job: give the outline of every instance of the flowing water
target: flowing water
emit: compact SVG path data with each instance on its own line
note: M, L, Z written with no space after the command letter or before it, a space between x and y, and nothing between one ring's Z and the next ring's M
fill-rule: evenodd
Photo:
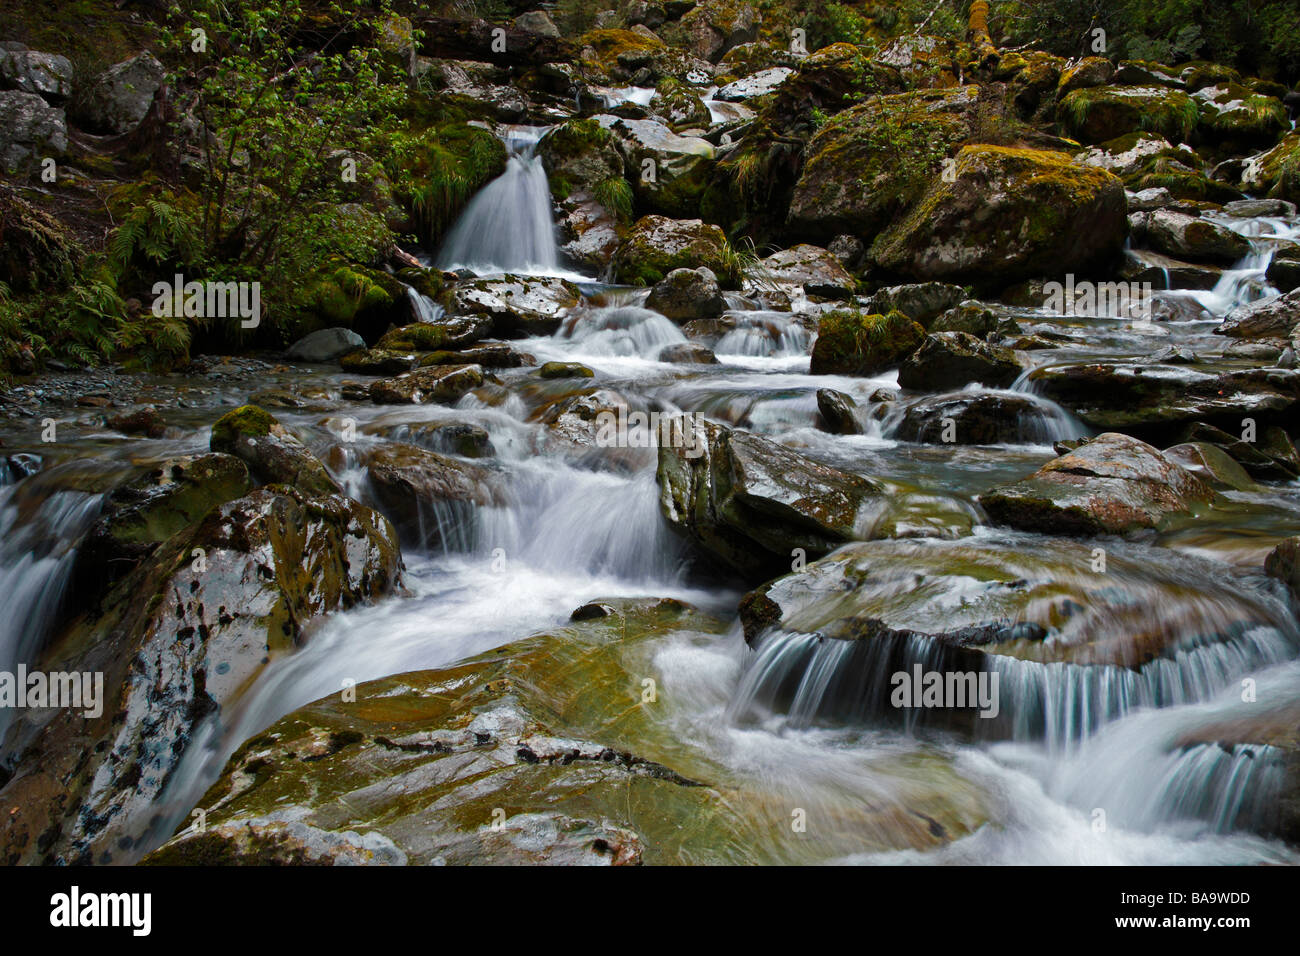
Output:
M1255 713L1241 700L1240 678L1253 677L1262 700L1300 703L1299 638L1287 603L1257 570L1269 547L1300 530L1300 488L1274 485L1265 494L1241 492L1235 524L1118 548L1112 559L1130 572L1071 625L1080 640L1158 630L1170 651L1141 666L1087 667L1061 659L997 658L1008 725L993 739L970 738L935 726L882 724L865 688L881 666L866 646L777 631L749 649L735 625L725 635L675 635L660 640L653 657L671 707L661 731L731 781L839 820L836 838L770 857L804 862L917 863L1300 863L1287 846L1251 832L1271 811L1281 779L1278 759L1266 748L1232 753L1194 739L1199 729ZM492 406L470 395L455 406L386 407L344 401L333 371L283 373L279 385L315 388L321 408L275 413L322 454L334 443L326 417L355 417L361 444L411 438L413 426L435 420L469 422L489 432L504 485L498 505L475 509L432 507L420 516L436 546L406 549L408 595L331 616L298 653L273 663L236 705L206 723L173 781L153 845L186 816L236 747L279 717L350 682L446 665L560 623L589 599L622 596L676 597L733 620L743 588L710 572L669 529L659 512L654 449L573 448L549 442L535 411L574 385L542 382L528 369L503 369L510 398ZM877 477L943 538L975 527L976 535L941 543L955 555L972 540L1030 579L1047 565L1066 583L1084 574L1067 551L1088 551L1087 543L1001 535L986 528L974 497L998 482L1019 478L1053 457L1052 442L1088 434L1072 415L1035 393L1029 374L1009 390L970 389L956 397L988 394L1029 399L1020 442L985 447L910 443L896 438L899 417L916 395L886 403L880 391L897 391L896 372L865 379L807 374L817 307L802 315L770 311L740 297L714 344L718 365L674 365L657 360L662 348L687 341L678 326L644 306L644 290L603 290L572 312L556 334L515 343L539 360L581 361L596 372L590 385L622 395L635 408L690 412L765 435L826 463ZM0 487L0 666L33 659L63 601L75 544L99 510L99 494L56 479L63 465ZM1122 316L1082 317L1015 309L1024 332L1055 335L1061 348L1030 353L1040 364L1129 359L1178 343L1232 367L1211 328L1232 305L1264 295L1271 237L1300 235L1296 220L1234 220L1259 246L1211 292L1174 292L1196 299L1212 319L1153 323ZM440 267L561 275L545 175L533 151L541 130L516 130L506 172L477 195L437 255ZM873 852L853 836L857 811L922 790L942 800L954 776L979 798L988 822L938 850ZM857 399L866 428L860 436L835 436L818 429L816 390L836 388ZM143 446L117 437L82 450L104 470L120 467ZM373 501L356 451L330 461L350 494ZM174 451L206 449L211 408L167 448ZM917 663L938 659L920 639L889 651ZM902 573L874 581L885 592L917 586ZM962 603L956 592L934 595L933 614ZM737 805L758 832L764 809ZM418 315L436 320L428 304L413 299Z

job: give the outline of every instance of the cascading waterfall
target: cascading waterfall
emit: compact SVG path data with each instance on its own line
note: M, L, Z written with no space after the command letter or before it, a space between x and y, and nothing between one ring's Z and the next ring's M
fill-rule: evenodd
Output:
M779 357L806 354L809 344L809 335L806 329L788 314L766 311L729 313L735 319L735 327L724 334L714 347L715 353L720 356Z
M535 148L548 128L511 127L505 139L509 154L505 171L482 188L470 202L444 240L436 259L436 266L446 271L467 269L478 274L508 273L528 275L554 275L562 273L546 172Z

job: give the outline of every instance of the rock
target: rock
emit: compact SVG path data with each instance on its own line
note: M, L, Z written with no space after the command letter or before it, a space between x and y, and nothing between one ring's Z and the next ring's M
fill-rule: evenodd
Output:
M586 366L579 363L552 361L544 364L539 368L537 374L544 379L591 378L595 375L593 370Z
M576 285L564 279L506 276L498 278L477 279L459 283L453 290L449 313L457 317L472 315L491 317L493 334L505 337L522 337L553 334L560 327L564 312L578 304L581 295ZM454 347L477 339L472 338L448 338L444 347Z
M523 13L515 18L513 23L516 28L523 31L549 37L557 38L561 37L561 33L546 11L542 10L536 10Z
M875 292L868 301L866 308L870 312L882 314L897 310L903 313L924 327L928 326L937 316L957 306L967 298L966 291L960 286L939 282L921 283L888 287Z
M972 87L871 97L833 116L808 142L804 166L791 198L787 223L792 234L822 243L844 233L867 239L884 229L899 212L921 196L930 181L939 175L945 158L970 135L977 98ZM914 129L918 147L905 165L900 163L890 144L891 131L900 128Z
M71 61L60 55L10 47L0 51L0 84L7 88L38 95L53 105L62 105L72 96L74 70Z
M392 378L375 381L368 387L371 400L377 404L406 404L449 403L457 400L466 393L483 385L484 379L481 367L477 365L441 365L426 367Z
M829 244L827 250L848 270L856 270L861 267L866 253L866 247L862 240L846 234L835 237Z
M746 640L757 650L745 687L756 703L752 716L773 711L818 724L880 724L882 719L912 726L937 725L983 738L1013 737L1064 746L1135 709L1172 697L1190 702L1184 678L1167 661L1193 654L1205 663L1204 683L1192 692L1194 701L1219 693L1271 657L1244 635L1256 629L1283 633L1290 627L1276 603L1255 601L1220 562L1123 542L1107 545L1105 573L1096 571L1095 543L1001 534L948 541L859 541L747 594L739 606ZM978 707L908 707L894 695L898 685L889 675L918 671L946 674L999 674L997 709L978 719ZM1188 582L1192 582L1200 600L1188 601Z
M1140 173L1150 160L1173 149L1168 140L1156 133L1144 131L1125 135L1082 151L1075 157L1076 161L1086 165L1100 168L1126 179Z
M992 489L979 497L980 504L994 522L1023 530L1054 534L1130 534L1144 530L1165 530L1177 519L1192 518L1210 506L1216 495L1210 486L1152 446L1126 435L1106 432L1076 450L1051 461L1026 479Z
M999 321L993 310L977 300L966 300L937 317L927 326L930 332L964 332L979 338L985 338L998 329Z
M631 284L652 285L662 281L673 269L707 267L728 287L738 286L741 277L727 256L728 245L725 235L719 227L698 219L674 220L652 214L637 221L615 257L614 264L618 281Z
M847 435L863 433L863 428L857 416L858 407L856 401L848 394L830 389L818 389L816 393L817 406L824 424L825 430L833 434Z
M1056 109L1068 134L1084 143L1101 143L1142 130L1157 133L1174 143L1186 141L1197 126L1198 114L1197 103L1183 91L1159 86L1134 86L1108 85L1075 90L1064 97Z
M708 141L700 137L678 135L658 120L621 118L603 113L592 119L612 133L639 208L677 218L687 218L699 212L699 205L714 165L715 147Z
M859 511L867 500L880 496L883 489L877 482L822 465L766 438L707 422L697 422L690 443L660 443L657 475L661 511L673 528L745 576L761 576L789 566L793 549L802 548L808 555L822 555L859 534Z
M899 371L899 385L905 388L923 391L946 391L958 389L972 382L994 387L1005 387L1013 383L1023 370L1015 355L1010 349L988 344L965 332L940 332L927 335L923 343L903 363Z
M24 742L14 774L1 792L20 812L10 815L0 843L0 858L7 863L133 863L156 820L162 794L206 719L238 704L242 694L273 659L283 657L307 639L312 624L324 613L374 600L400 584L400 557L393 529L382 516L342 496L307 497L295 490L263 488L220 506L190 531L178 533L78 618L47 649L40 668L104 674L103 713L89 717L72 710L22 714L9 740Z
M1214 330L1216 334L1242 339L1290 338L1300 322L1300 290L1294 290L1282 296L1257 300L1235 308L1226 315L1222 324Z
M367 458L367 473L381 510L395 523L405 545L426 548L453 548L465 544L473 508L501 504L498 475L488 468L449 457L406 443L392 442L380 445Z
M1296 204L1278 199L1248 199L1225 204L1222 211L1228 215L1244 218L1271 217L1288 217L1295 216L1297 212Z
M133 131L143 120L165 78L165 68L155 57L146 52L111 67L94 78L85 89L77 113L80 120L92 133L123 134Z
M1300 245L1295 243L1282 246L1276 250L1267 270L1266 277L1268 282L1284 293L1293 291L1300 287Z
M834 254L825 249L808 244L800 244L787 249L781 250L761 260L758 269L765 282L802 288L805 294L834 299L850 299L856 288L856 282Z
M1206 442L1188 442L1172 446L1164 450L1165 456L1185 468L1191 473L1218 490L1254 491L1259 488L1243 467L1222 449Z
M1300 158L1300 133L1292 132L1285 135L1278 144L1268 151L1248 158L1241 168L1240 179L1241 188L1248 193L1258 196L1267 196L1300 204L1300 166L1296 166Z
M1265 561L1265 570L1268 575L1283 582L1296 600L1300 601L1300 537L1289 537L1278 544L1268 555Z
M245 405L225 414L212 426L210 443L211 451L233 455L245 462L255 478L264 483L290 485L309 495L342 494L341 489L321 462L291 433L266 411L254 405Z
M1243 417L1272 418L1291 410L1300 396L1300 372L1277 369L1255 369L1212 372L1186 366L1096 363L1085 365L1066 365L1040 369L1030 375L1030 380L1037 393L1066 407L1090 427L1101 429L1150 429L1198 420L1217 420L1238 428Z
M463 315L443 316L432 322L420 322L387 331L377 342L375 351L386 351L398 353L416 351L420 352L459 349L477 342L493 332L495 325L495 316L485 313L472 313ZM464 299L457 299L459 306L468 301L480 306L483 300L471 298L472 294L468 294Z
M689 48L696 56L714 63L718 62L726 52L739 45L757 40L763 15L746 2L738 5L728 0L703 0L682 17L681 24L688 38Z
M1201 135L1217 143L1227 144L1239 148L1252 144L1269 147L1276 143L1278 135L1290 127L1285 107L1279 99L1255 93L1238 83L1230 82L1202 88L1191 95L1199 107Z
M665 77L658 82L648 107L651 113L663 119L674 132L691 129L706 129L711 123L710 111L698 94L674 77Z
M18 91L2 91L0 95L0 165L6 173L14 174L36 167L45 157L61 157L68 149L67 128L64 110L50 106L37 94Z
M1249 240L1220 224L1209 220L1168 209L1135 213L1129 219L1135 241L1177 258L1231 264L1245 256L1250 250Z
M1084 58L1074 65L1062 71L1058 84L1058 96L1062 97L1075 90L1104 85L1108 83L1114 71L1114 65L1104 57L1094 56Z
M313 363L322 363L336 360L349 353L365 349L366 345L361 336L349 329L335 327L316 331L301 338L292 344L286 352L286 358L291 361L299 361Z
M247 494L253 488L248 469L242 460L228 454L202 454L166 459L138 477L118 487L106 497L101 515L78 547L74 577L86 604L92 596L103 595L111 584L124 576L171 536L197 524L215 508Z
M1126 60L1118 62L1116 70L1112 77L1112 82L1120 86L1148 86L1167 87L1173 89L1186 89L1186 83L1174 70L1164 65L1147 61Z
M1287 433L1278 426L1264 426L1250 441L1204 422L1194 422L1183 431L1184 441L1213 447L1241 466L1253 477L1262 480L1290 482L1300 476L1300 456Z
M811 353L810 374L826 374L873 375L897 365L920 346L925 338L924 329L901 312L868 315L855 310L843 309L822 314L819 320L818 334Z
M144 406L133 411L114 416L109 416L106 420L106 425L116 431L126 434L141 435L154 439L162 438L165 433L165 420L155 406Z
M675 364L694 364L715 365L720 364L714 352L706 346L694 343L679 343L666 346L658 353L657 361Z
M455 351L439 350L421 356L418 362L418 366L476 364L486 368L514 368L536 364L535 358L527 353L520 352L505 343L483 343Z
M391 325L404 325L413 319L411 300L406 286L396 277L378 269L369 268L334 257L328 260L306 278L301 296L301 316L289 329L291 335L299 337L322 328L335 327L350 328L368 342L376 341Z
M699 319L713 318L721 314L728 307L714 274L710 269L702 267L697 269L680 268L672 270L660 282L656 283L646 301L646 308L651 309L678 323Z
M1125 199L1122 181L1104 171L1076 164L1065 153L989 146L967 146L957 156L953 182L937 178L912 212L901 222L882 233L873 243L871 255L883 268L914 278L989 284L994 276L1002 286L1020 279L1065 272L1085 273L1118 258L1126 237Z
M754 72L740 79L722 86L715 94L715 99L727 102L742 102L772 93L780 87L787 79L795 74L795 70L782 66L776 66Z
M1007 444L1022 444L1042 441L1045 436L1038 424L1042 417L1042 408L1028 397L1000 394L959 393L923 399L908 406L903 413L893 437L903 441L937 444L982 445Z
M624 176L623 159L615 143L614 135L593 118L577 118L558 125L545 135L537 145L537 152L547 172L553 195L565 196L583 189L596 196L607 183L622 181Z
M377 348L347 352L338 360L344 371L357 374L374 375L391 375L411 370L418 362L418 355L412 351L398 351Z

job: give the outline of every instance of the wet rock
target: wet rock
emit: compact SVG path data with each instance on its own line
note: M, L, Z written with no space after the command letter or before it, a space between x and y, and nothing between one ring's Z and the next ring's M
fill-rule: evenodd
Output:
M367 345L361 336L349 329L334 327L310 333L293 343L285 353L288 360L316 363L330 362L355 351L364 350Z
M545 10L535 10L521 14L514 19L513 23L516 28L526 32L554 38L561 38L561 33Z
M1114 71L1114 65L1104 57L1093 56L1084 58L1074 65L1062 71L1058 84L1058 96L1064 96L1075 90L1104 85L1109 81Z
M691 52L703 59L716 63L727 52L736 46L757 40L762 18L761 13L748 3L735 4L726 0L703 0L682 17L681 26L686 32Z
M1227 453L1215 445L1203 441L1177 444L1164 450L1166 456L1218 490L1254 491L1259 488L1242 466Z
M77 115L81 123L93 132L115 134L127 133L138 127L150 108L155 94L164 82L165 68L156 58L146 52L111 67L92 79L79 99Z
M654 285L646 301L646 307L660 313L678 323L699 319L713 318L722 314L727 304L713 272L709 268L701 267L696 269L680 268L672 270L659 282Z
M975 300L966 300L934 319L928 326L930 332L962 332L983 339L998 329L999 321L995 312L987 306Z
M941 314L956 307L967 298L966 291L960 286L939 282L928 282L888 287L875 292L868 301L867 308L870 312L885 313L898 310L924 327L928 327L931 322Z
M1160 210L1135 213L1130 219L1134 241L1174 257L1196 261L1207 261L1233 264L1251 250L1248 240L1224 226L1206 219L1167 209Z
M660 445L657 475L661 510L673 528L745 576L762 575L790 565L792 550L800 547L809 555L820 555L859 535L859 511L865 502L882 494L882 486L871 480L822 465L766 438L700 421L688 441Z
M379 434L389 438L409 442L439 453L457 455L469 458L483 458L495 456L495 450L488 432L481 427L467 422L437 420L433 421L405 422L395 425L387 425L381 421L364 427L363 431L369 434Z
M212 426L210 444L212 451L236 456L244 461L255 478L264 483L290 485L309 495L324 495L341 493L341 489L320 461L291 433L262 408L254 405L245 405L227 413Z
M0 86L38 95L52 104L59 105L66 102L72 95L74 71L71 61L60 55L29 50L19 44L8 44L6 49L0 49Z
M818 335L811 354L810 374L873 375L897 365L919 347L925 338L924 329L901 312L894 311L884 315L870 315L854 310L842 309L822 314L819 320Z
M544 379L593 378L594 374L593 370L586 366L579 363L552 361L544 364L537 371L538 376Z
M488 468L442 455L410 444L395 442L380 445L367 459L367 473L381 509L398 528L404 543L420 547L455 546L461 542L455 536L463 530L455 519L468 517L463 510L451 509L452 520L434 517L439 505L461 505L484 507L500 503L500 482L497 473Z
M38 166L43 158L61 156L68 149L67 128L64 110L49 106L38 94L17 91L2 91L0 95L0 164L5 172L13 174Z
M391 375L411 370L417 363L419 356L413 351L398 351L376 348L350 351L342 356L339 361L343 370L351 373L370 375Z
M390 379L382 379L372 383L369 389L370 399L377 404L405 404L450 403L483 384L484 378L481 367L477 365L446 365L425 367Z
M1186 441L1208 444L1222 451L1258 480L1291 481L1300 476L1300 456L1286 431L1276 426L1254 427L1249 440L1203 422L1195 422L1186 428L1183 434Z
M661 281L676 268L709 268L721 282L733 287L739 284L740 277L726 259L727 244L725 235L719 227L699 220L675 220L652 214L637 221L615 257L614 265L618 281L632 284L653 285Z
M1082 164L1100 168L1126 179L1139 173L1151 159L1173 148L1169 141L1157 133L1143 131L1122 136L1082 151L1075 159Z
M875 238L870 256L886 270L920 280L958 281L987 286L995 277L1002 286L1020 279L1066 272L1084 273L1118 259L1127 234L1125 194L1122 181L1107 172L1075 163L1066 153L987 146L967 146L957 156L953 182L936 177L910 215Z
M795 74L795 70L782 66L776 66L754 72L722 87L715 93L715 99L727 102L741 102L768 94L778 89L787 79Z
M1300 319L1300 290L1295 290L1279 297L1262 299L1238 307L1229 312L1220 326L1214 330L1217 334L1243 339L1288 338L1293 334Z
M666 346L661 350L658 356L658 361L673 364L687 364L718 365L719 361L713 351L705 346L694 343L680 343Z
M1258 95L1236 81L1201 88L1192 94L1200 113L1200 130L1202 135L1214 142L1240 148L1253 144L1269 148L1275 143L1280 133L1289 128L1287 112L1281 101L1275 97Z
M1300 287L1300 244L1293 243L1284 245L1277 249L1266 273L1267 281L1285 294Z
M462 315L444 316L433 322L419 322L388 331L377 341L375 349L393 352L421 352L459 349L473 344L492 333L495 321L491 314L472 313Z
M699 204L714 164L715 148L708 140L694 136L679 135L657 120L622 118L602 113L593 119L612 133L639 208L677 218L686 218L699 213ZM685 267L708 263L682 262Z
M1271 551L1265 560L1265 570L1268 575L1283 582L1296 599L1300 601L1300 537L1291 537L1284 540Z
M456 351L439 350L420 356L418 366L476 364L486 368L515 368L536 364L534 357L527 353L520 352L505 343L484 343Z
M676 78L666 76L657 84L649 105L650 112L664 120L674 132L693 129L706 129L711 123L711 116L708 108L698 94Z
M163 437L166 427L162 414L153 406L144 406L130 412L108 417L105 422L109 428L126 434L139 435L154 439Z
M981 394L960 393L924 399L907 406L893 436L900 440L934 444L988 445L1024 443L1041 440L1043 436L1035 425L1041 416L1041 409L1030 398L1006 394Z
M1064 97L1058 106L1058 112L1069 135L1086 143L1101 143L1141 130L1156 132L1173 142L1185 142L1197 125L1198 111L1196 102L1183 91L1157 86L1137 86L1109 85L1077 90Z
M522 337L553 334L562 322L564 312L576 305L580 298L579 290L571 281L555 278L531 278L505 276L500 278L480 279L458 284L453 291L449 312L458 317L481 316L491 317L493 334L505 337ZM465 344L476 339L449 339L444 347Z
M1270 418L1288 412L1300 397L1300 375L1293 370L1256 369L1215 372L1184 365L1152 365L1109 363L1044 367L1029 376L1037 393L1064 406L1091 427L1102 429L1154 428L1198 420L1212 420L1239 427L1242 417Z
M759 262L759 270L766 282L802 288L805 294L835 299L850 299L856 288L856 283L837 257L825 249L807 244L800 244L765 257Z
M1129 436L1106 432L1070 453L1051 461L1026 479L991 490L979 497L980 504L995 522L1022 530L1056 534L1130 534L1148 529L1165 530L1176 519L1191 518L1208 507L1216 497L1213 488L1155 448Z
M342 496L308 497L295 490L265 488L220 506L191 531L175 535L47 647L41 668L103 673L103 713L87 716L83 711L25 712L11 731L9 742L22 744L16 772L1 791L21 812L10 815L0 842L0 857L8 863L131 863L156 820L158 801L204 719L238 702L241 695L272 659L287 654L305 640L313 622L325 613L376 599L399 584L400 558L393 529L382 516Z
M825 430L833 434L862 434L863 428L857 416L858 407L856 401L848 394L831 389L817 389L816 396L818 410L824 423Z
M957 389L972 382L995 387L1005 387L1015 381L1023 370L1020 362L1010 349L986 343L965 332L939 332L928 335L920 346L903 363L899 371L899 384L905 388L923 391L945 391Z

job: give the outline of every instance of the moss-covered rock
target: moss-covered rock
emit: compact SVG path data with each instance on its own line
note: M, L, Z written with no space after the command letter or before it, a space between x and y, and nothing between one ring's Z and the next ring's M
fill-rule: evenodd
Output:
M958 154L951 182L937 179L904 220L877 237L870 254L881 267L908 278L1005 285L1036 276L1066 272L1084 273L1104 266L1120 254L1127 232L1124 184L1110 173L1073 162L1066 153L988 146L967 146Z
M420 322L387 331L376 343L376 349L384 349L397 352L424 352L457 349L474 343L490 334L493 329L493 322L490 316L482 314L468 314L456 316L444 316L433 322Z
M7 186L0 185L0 281L16 292L54 292L72 283L83 256L82 250L69 231L52 216L32 205Z
M693 269L702 266L709 268L723 285L738 286L741 279L740 267L721 228L698 220L675 220L651 214L638 220L616 255L614 265L618 281L635 285L655 285L677 268Z
M1300 203L1300 133L1293 132L1288 134L1272 149L1248 159L1243 166L1241 177L1242 188L1249 192Z
M1203 88L1192 94L1200 110L1200 133L1206 138L1221 145L1233 148L1243 148L1251 145L1269 146L1275 143L1280 133L1289 128L1288 112L1279 98L1261 95L1238 83L1227 83Z
M547 172L553 197L562 200L578 190L584 189L594 194L600 185L612 177L623 177L623 159L615 146L613 134L593 118L573 119L558 125L545 135L537 146L537 152Z
M899 364L922 344L926 336L924 328L899 311L868 315L854 309L840 309L822 314L819 320L817 338L812 351L810 369L811 374L874 375Z
M257 479L268 484L282 484L295 487L309 495L324 495L341 493L341 489L324 466L300 441L265 410L255 405L245 405L233 410L220 418L212 427L210 445L212 451L232 455L244 461Z
M1183 91L1164 87L1106 85L1074 90L1061 100L1057 115L1068 134L1087 143L1101 143L1129 133L1144 130L1158 133L1175 143L1186 141L1197 127L1200 114L1195 100Z
M685 129L706 129L710 124L710 112L699 95L685 84L673 77L664 77L657 85L649 106L650 111L665 120L674 131L681 131Z
M298 305L297 315L286 331L291 341L323 328L338 327L349 328L361 335L368 342L373 342L392 324L404 325L411 314L405 286L395 277L381 271L334 258L311 274L305 282Z

